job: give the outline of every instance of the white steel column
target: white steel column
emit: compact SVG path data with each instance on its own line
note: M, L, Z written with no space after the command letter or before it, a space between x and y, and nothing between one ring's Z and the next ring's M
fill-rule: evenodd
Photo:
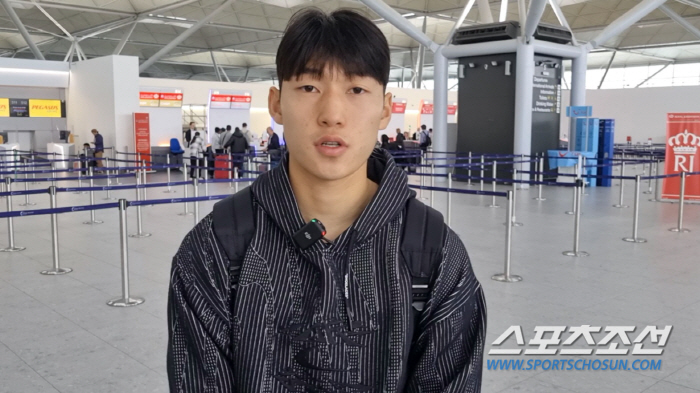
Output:
M480 23L492 23L494 22L489 2L489 0L478 0L478 12L479 10L478 21Z
M128 41L128 40L133 32L138 22L133 22L132 24L126 32L125 30L124 35L123 35L113 53L115 55L119 55Z
M572 59L572 74L571 81L570 106L581 106L585 105L586 99L586 77L588 52L585 47L584 47L580 56ZM570 150L571 149L575 136L575 118L571 118L570 121L568 137Z
M515 155L531 155L532 123L533 89L534 65L534 56L535 54L534 45L525 43L522 36L516 48L516 87L515 91L514 140L513 150ZM530 165L526 163L515 166L521 174L523 180L529 180L529 175ZM523 183L520 188L530 188L527 184Z
M681 16L665 5L662 5L658 8L672 19L694 35L700 39L700 30L688 21Z
M666 2L666 0L643 0L638 4L609 25L596 37L586 45L590 48L596 48L602 45L611 38L618 35L638 21Z
M433 151L440 152L447 152L447 119L448 85L448 67L449 63L446 57L442 53L440 49L434 55L434 105L433 124L434 130L432 139L433 143ZM439 167L434 169L436 174L447 174L447 168ZM435 163L442 166L448 162L440 160ZM435 179L439 182L447 181L442 176ZM438 153L433 157L444 157L447 155Z

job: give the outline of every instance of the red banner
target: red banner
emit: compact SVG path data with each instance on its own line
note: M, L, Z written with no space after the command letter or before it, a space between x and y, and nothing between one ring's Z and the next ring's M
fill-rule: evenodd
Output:
M447 110L447 114L450 115L455 115L457 111L457 105L448 105Z
M140 92L139 96L140 100L140 106L143 106L158 107L161 93L155 92Z
M675 174L683 172L700 172L700 118L700 113L668 113L667 119L666 155L665 174ZM671 199L678 199L680 192L680 177L664 178L662 198ZM685 199L700 200L700 175L686 177Z
M407 104L404 102L393 102L392 105L392 113L402 114L405 113L406 107Z
M434 107L432 103L423 103L421 106L421 114L433 114Z
M150 122L148 113L134 113L133 117L134 123L135 153L149 154L151 153L150 136ZM150 156L144 156L142 159L150 160Z

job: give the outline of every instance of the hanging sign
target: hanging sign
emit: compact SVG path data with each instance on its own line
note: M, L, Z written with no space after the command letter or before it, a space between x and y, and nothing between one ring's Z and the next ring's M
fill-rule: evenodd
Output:
M677 174L683 172L700 172L700 113L668 113L667 120L665 174ZM678 199L680 192L680 177L664 178L662 197L668 199ZM700 200L700 176L696 175L686 177L686 182L684 198L692 200Z
M401 102L393 102L392 105L392 113L399 114L404 114L406 109L406 105L407 105L405 101Z

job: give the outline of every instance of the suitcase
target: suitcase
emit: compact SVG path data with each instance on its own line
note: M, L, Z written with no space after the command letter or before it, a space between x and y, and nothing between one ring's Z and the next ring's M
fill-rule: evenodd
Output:
M215 156L215 161L214 168L215 166L214 179L228 179L230 175L229 166L229 156L225 154L219 154ZM224 170L218 170L220 169L226 169Z

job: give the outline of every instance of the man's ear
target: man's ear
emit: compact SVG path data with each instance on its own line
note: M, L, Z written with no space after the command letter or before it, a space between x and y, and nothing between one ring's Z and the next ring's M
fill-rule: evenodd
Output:
M268 100L268 110L270 115L274 120L278 124L283 125L283 118L281 108L281 91L275 87L271 87L269 91Z
M392 111L392 97L393 97L392 93L386 93L384 97L384 102L382 110L379 129L382 130L386 129L391 119Z

